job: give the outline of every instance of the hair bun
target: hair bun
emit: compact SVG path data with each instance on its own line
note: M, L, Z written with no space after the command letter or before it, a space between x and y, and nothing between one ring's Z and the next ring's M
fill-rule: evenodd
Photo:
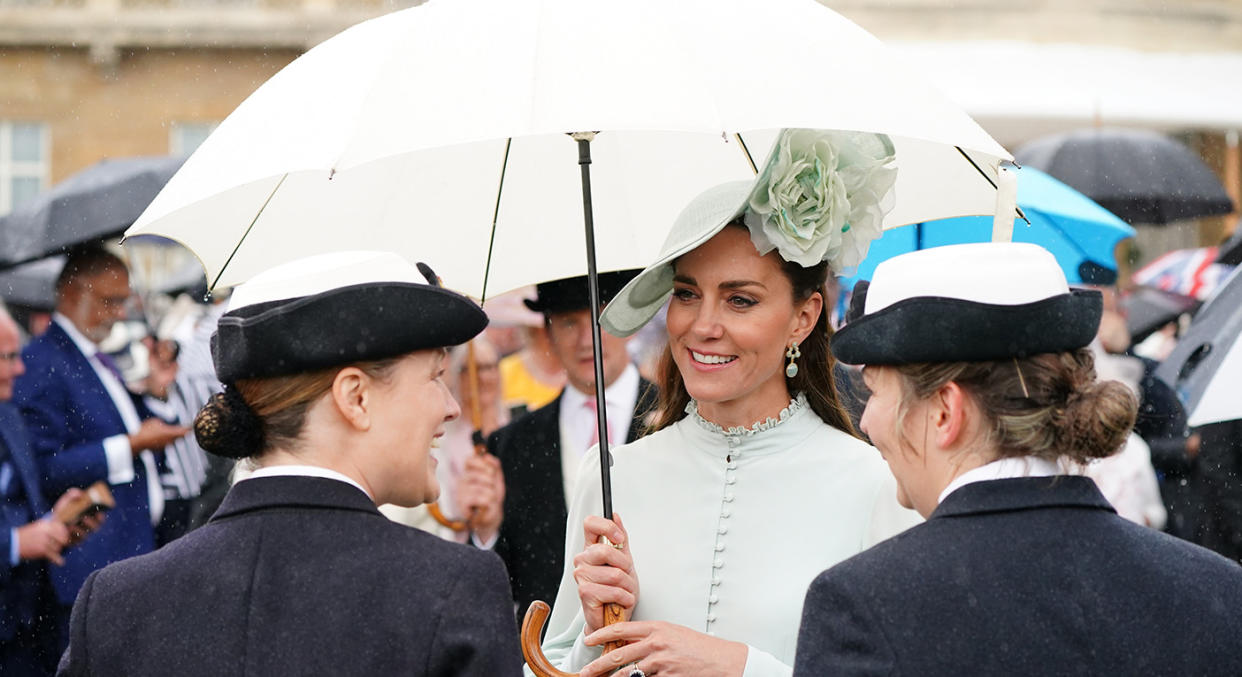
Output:
M263 423L234 387L226 385L223 391L212 396L196 416L194 423L194 433L199 446L210 453L223 457L239 459L258 455L264 448Z
M1077 388L1069 397L1058 429L1058 443L1068 456L1080 463L1113 455L1121 449L1134 426L1138 405L1136 397L1124 384L1116 381L1095 381Z

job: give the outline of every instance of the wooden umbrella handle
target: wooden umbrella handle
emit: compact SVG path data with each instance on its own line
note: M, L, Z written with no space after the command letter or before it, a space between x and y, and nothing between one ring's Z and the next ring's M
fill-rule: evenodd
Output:
M535 600L528 608L521 627L521 647L524 658L531 671L538 677L577 677L577 673L571 673L560 670L553 665L543 652L540 640L544 626L550 614L550 608L544 601ZM604 609L605 626L624 621L624 610L619 604L607 603ZM611 642L605 644L603 651L606 653L625 644L624 642Z
M487 453L486 446L481 433L482 421L482 412L479 400L479 393L478 372L474 341L467 342L467 381L471 394L471 419L474 430L476 431L474 449L476 455L482 455ZM430 503L428 507L428 512L437 523L456 532L466 531L470 529L475 510L471 509L471 517L465 520L454 520L447 517L437 503Z

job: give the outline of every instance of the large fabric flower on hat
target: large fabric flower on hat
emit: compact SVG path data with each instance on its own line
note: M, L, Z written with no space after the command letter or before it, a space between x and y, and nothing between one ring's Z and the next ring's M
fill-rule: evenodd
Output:
M896 172L894 147L886 135L857 132L788 129L781 132L776 145L750 196L744 220L761 255L776 249L784 259L808 267L827 260L834 271L840 272L859 264L866 256L870 243L881 235L884 215L893 207Z

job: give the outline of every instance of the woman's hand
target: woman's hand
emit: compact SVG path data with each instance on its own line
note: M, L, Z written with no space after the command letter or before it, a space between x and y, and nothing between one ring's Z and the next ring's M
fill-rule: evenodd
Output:
M483 543L491 541L497 534L503 519L503 504L505 496L505 485L502 468L498 458L490 454L473 454L465 461L464 471L458 482L455 497L456 508L468 521L471 529L476 537Z
M748 648L745 644L716 638L679 625L658 621L620 623L603 628L588 635L585 640L587 645L598 646L609 642L622 641L627 645L611 651L585 666L580 673L581 677L608 675L618 670L621 677L627 677L630 664L636 664L647 675L665 677L689 676L706 677L737 677L743 674L748 656Z
M586 548L574 558L574 578L578 585L578 592L585 618L585 632L589 634L604 626L604 606L610 602L622 606L624 619L628 621L637 602L639 587L629 547L628 536L619 515L614 513L614 522L598 516L588 516L584 521L584 533ZM607 539L608 543L600 542L601 537Z

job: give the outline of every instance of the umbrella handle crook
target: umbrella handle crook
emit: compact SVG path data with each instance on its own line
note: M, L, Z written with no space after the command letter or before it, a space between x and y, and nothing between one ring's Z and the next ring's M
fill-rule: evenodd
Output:
M471 413L472 423L475 430L475 452L478 456L488 453L480 431L482 424L482 414L479 396L478 367L476 359L474 341L469 341L467 345L467 380L471 395ZM468 531L477 508L471 510L471 519L463 520L454 520L447 517L440 508L438 503L428 503L428 513L437 523L456 532Z
M550 607L544 601L536 600L528 608L523 620L521 630L521 648L525 661L536 677L577 677L577 673L564 672L552 665L543 652L540 642L540 637L550 612ZM619 604L609 603L604 607L605 625L611 625L624 620L623 609ZM615 642L604 645L604 654L623 645L623 642Z

